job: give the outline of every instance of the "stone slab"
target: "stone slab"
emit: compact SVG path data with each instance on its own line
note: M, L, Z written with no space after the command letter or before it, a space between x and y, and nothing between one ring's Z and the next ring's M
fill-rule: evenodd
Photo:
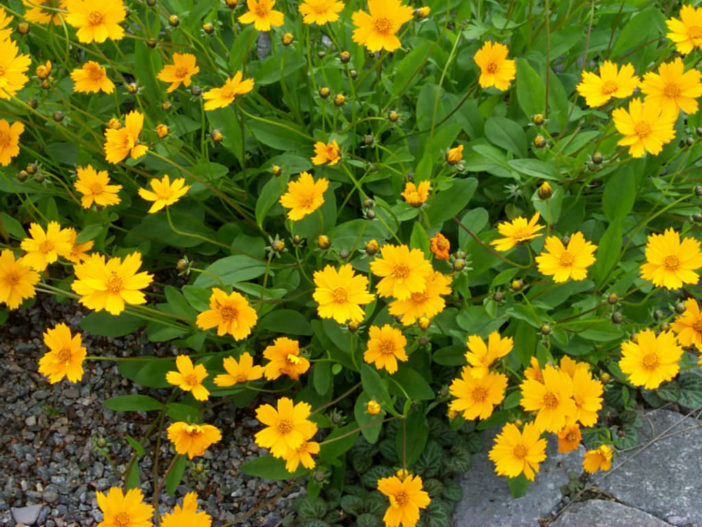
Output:
M595 500L571 504L556 520L548 525L551 527L630 527L634 526L641 527L671 527L671 524L657 518L637 509L632 508L614 501Z
M29 525L34 525L40 513L42 506L40 505L32 505L19 508L12 508L12 514L15 521L20 524Z

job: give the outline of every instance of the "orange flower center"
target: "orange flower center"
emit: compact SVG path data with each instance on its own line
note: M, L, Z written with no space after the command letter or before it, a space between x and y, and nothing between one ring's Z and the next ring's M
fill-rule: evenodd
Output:
M71 358L71 352L70 348L61 348L57 353L57 357L58 361L65 363L69 362Z
M393 266L392 272L392 276L397 279L405 279L409 275L410 271L409 267L405 264L397 264Z
M246 374L245 373L241 373L235 377L236 382L238 383L242 383L247 382L248 379Z
M545 394L543 399L544 407L548 409L552 409L557 407L558 405L558 399L556 395L551 392L549 392Z
M4 276L3 280L6 286L12 287L17 285L20 281L20 277L18 273L11 271Z
M264 18L268 17L269 13L269 11L268 6L262 3L255 5L254 10L255 14L257 17Z
M679 269L680 265L679 258L675 255L669 255L664 258L663 265L667 271L675 271Z
M315 198L314 194L309 194L300 198L300 208L306 209L310 209L312 208L314 204Z
M220 312L222 320L226 322L236 319L237 315L237 311L235 308L228 306L224 306L226 307L222 307Z
M381 340L378 346L378 350L379 350L381 354L388 355L393 355L395 350L395 346L393 340Z
M639 137L643 138L648 136L651 132L651 128L650 124L644 121L641 121L636 124L634 128L635 132Z
M394 496L395 500L399 506L402 506L409 502L409 498L405 492L399 492Z
M47 253L52 251L54 248L54 244L52 241L46 240L39 245L39 252L43 253Z
M578 441L578 437L576 432L574 431L572 431L568 433L565 438L567 442L572 443L574 443Z
M184 381L186 385L192 386L196 386L200 384L199 383L197 376L193 373L190 374L184 377Z
M655 370L659 365L659 359L656 353L652 352L647 354L643 357L642 364L645 369L650 370Z
M617 83L615 81L609 80L603 83L601 90L603 94L608 95L609 95L617 91L618 87Z
M665 85L664 92L665 97L670 98L678 98L681 94L681 90L679 85L671 82Z
M123 287L123 282L121 278L116 273L112 272L109 278L106 283L107 290L111 293L115 294L119 294Z
M493 74L497 73L498 69L498 67L497 63L493 62L491 62L487 65L486 70L487 72L491 74Z
M436 244L437 248L441 251L447 250L450 248L450 244L447 239L438 238L436 242Z
M335 303L342 304L348 302L348 295L346 290L342 287L337 287L339 288L334 289L332 293L333 298Z
M575 256L566 251L564 251L559 258L559 264L564 267L567 267L572 266L575 260Z
M127 527L130 525L131 521L129 514L126 512L121 512L114 516L113 522L115 526L120 527Z
M519 444L514 447L513 452L514 456L519 459L523 459L527 456L528 452L526 446L522 444Z
M479 386L475 388L474 388L472 392L472 397L474 401L478 402L482 402L486 400L487 398L488 393L485 387Z
M89 187L91 191L94 195L102 194L104 190L103 186L102 184L98 182L94 182Z
M421 304L427 301L428 297L425 291L421 293L412 293L410 297L411 302L415 304Z
M93 82L97 82L102 80L104 75L103 74L103 70L99 67L90 67L87 71L89 77Z
M392 29L392 21L388 18L380 17L375 19L374 23L374 27L377 32L384 35L390 33Z
M91 11L88 16L88 20L91 25L95 26L100 25L103 23L104 17L102 13L98 11Z
M693 322L691 326L696 332L701 333L702 333L702 318L699 318Z
M689 26L687 32L688 30L688 37L691 39L698 39L702 38L702 27L698 26Z
M289 420L285 419L281 419L278 423L277 428L278 432L281 434L285 435L293 431L294 427L293 423Z
M187 76L189 71L187 67L181 66L180 66L175 69L175 75L176 77L181 79L186 77Z

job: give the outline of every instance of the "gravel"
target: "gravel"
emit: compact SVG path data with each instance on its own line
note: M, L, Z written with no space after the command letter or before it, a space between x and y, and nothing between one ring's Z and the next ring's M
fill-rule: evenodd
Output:
M11 312L9 319L0 326L0 400L3 404L0 420L0 526L15 526L18 522L46 527L92 526L103 519L96 503L95 491L105 491L113 486L122 486L121 476L134 452L125 439L127 435L140 439L146 435L155 413L116 412L103 408L102 402L105 398L133 393L148 394L164 402L170 391L139 387L121 377L114 363L103 361L86 362L83 380L75 385L65 381L52 385L37 372L38 359L47 351L41 339L44 329L64 321L74 331L79 329L79 321L89 312L73 302L59 303L49 296L40 296L34 307ZM213 517L215 527L231 521L285 488L286 482L270 482L242 474L238 469L241 464L266 452L254 443L253 434L260 428L251 410L220 406L215 414L205 416L205 421L218 427L223 432L223 440L209 449L203 457L194 459L205 468L201 474L187 467L184 479L173 497L161 492L160 511L166 512L189 491L197 491L200 505ZM109 339L83 333L83 342L91 355L118 356L133 354L131 350L145 348L150 355L176 355L169 343L153 344L138 332L134 335ZM237 526L278 526L301 489L293 486L277 502L266 505ZM141 488L149 502L153 493L152 469L155 440L153 436L140 460ZM161 443L160 473L170 461L173 452L164 430Z

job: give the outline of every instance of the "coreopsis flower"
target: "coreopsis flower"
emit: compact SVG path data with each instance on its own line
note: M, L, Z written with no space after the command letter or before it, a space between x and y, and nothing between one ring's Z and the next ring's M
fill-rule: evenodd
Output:
M105 152L105 159L109 162L115 164L120 162L130 155L133 159L137 159L145 155L148 149L146 145L140 144L139 135L143 127L144 115L136 110L133 110L125 116L125 126L116 129L110 128L105 130L106 141L104 146Z
M583 362L578 362L566 355L560 358L559 369L568 374L572 378L574 378L577 372L581 370L587 373L591 370L588 364Z
M161 179L153 178L148 182L152 190L151 191L144 188L138 188L139 197L147 201L152 201L153 203L147 213L153 214L164 208L174 204L189 191L191 185L185 185L185 178L176 178L171 182L169 177L166 173Z
M577 368L571 377L573 382L573 398L576 410L573 419L580 422L584 426L589 427L595 425L598 418L597 414L602 407L602 402L603 386L601 382L593 378L588 368Z
M9 38L12 32L10 25L13 21L13 17L7 14L5 10L0 5L0 40L5 40Z
M687 4L682 6L680 10L680 20L673 17L665 22L669 30L666 37L675 43L677 51L682 54L689 54L693 49L702 47L702 8Z
M557 236L551 236L546 239L544 251L536 257L539 271L544 275L553 276L554 283L564 282L569 279L576 280L584 280L587 275L587 268L595 262L594 253L597 247L585 239L581 232L577 232L571 235L566 247Z
M256 411L256 418L267 427L255 434L255 441L258 446L269 449L274 457L284 458L291 452L296 450L309 438L313 437L317 431L317 424L307 419L311 411L311 406L305 402L294 404L290 398L282 397L277 402L277 409L269 404L260 405Z
M176 453L183 455L187 454L189 459L198 456L202 456L209 447L213 444L220 441L222 437L220 430L214 426L206 424L202 425L192 424L185 422L175 422L170 425L167 430L168 438L174 446Z
M530 220L520 216L510 221L501 222L497 226L498 231L503 237L490 242L491 245L495 246L498 251L506 252L521 243L535 238L542 235L538 232L545 227L537 224L541 214L537 211Z
M596 449L587 451L584 456L583 467L587 473L594 473L599 470L606 471L610 470L611 466L611 462L613 455L613 450L609 445L603 444Z
M409 6L402 5L400 0L368 0L368 7L369 13L359 10L353 13L352 20L354 27L352 38L355 43L365 46L371 52L376 52L384 49L389 52L397 50L402 44L396 34L404 23L412 19L414 10Z
M170 132L170 130L168 126L162 123L161 123L156 126L156 130L157 136L161 139L162 139L168 136Z
M17 309L24 299L33 298L36 294L34 286L39 280L39 274L21 260L23 259L16 260L12 251L8 249L3 249L0 253L0 302L4 302L9 309Z
M245 13L238 17L238 21L243 24L249 24L253 23L256 30L261 31L270 31L271 27L278 27L283 25L284 21L284 13L274 10L276 0L247 0L248 12Z
M405 337L400 330L389 325L385 324L382 328L375 326L371 326L369 330L369 339L367 344L367 348L363 355L364 361L375 366L379 370L384 368L391 374L395 373L398 368L398 361L407 361L408 359L405 348L407 341Z
M86 209L91 207L93 203L99 206L107 206L119 204L121 201L117 193L122 189L122 185L114 185L110 184L109 176L107 170L96 171L90 164L85 167L78 167L76 171L77 178L74 184L77 191L82 194L81 205Z
M46 232L38 223L31 223L29 230L30 237L24 239L21 243L21 248L27 253L22 257L23 263L31 267L37 271L42 271L46 269L49 264L56 262L59 256L63 257L70 253L72 248L70 232L61 228L57 222L52 221L47 224Z
M53 23L58 26L62 25L62 16L65 9L65 0L22 0L24 6L28 7L24 15L24 19L28 22L43 24Z
M99 1L89 0L65 0L65 5L68 12L65 18L66 23L78 29L76 35L80 43L89 43L93 42L102 43L108 39L119 40L124 37L124 30L119 24L125 20L127 14L123 0L103 0Z
M297 181L292 181L288 182L287 192L281 196L279 202L284 208L289 209L287 216L290 220L297 221L318 209L324 202L324 193L328 189L329 181L324 178L320 178L315 182L310 172L302 171Z
M500 43L495 43L488 41L477 51L473 57L481 72L478 82L481 87L485 88L493 86L500 91L504 91L508 89L516 74L516 68L515 61L507 58L509 51L508 47Z
M523 473L528 480L533 481L535 474L539 469L539 464L546 459L546 451L547 441L541 437L541 432L534 423L526 423L522 431L514 424L508 422L497 436L493 447L489 453L489 457L495 464L496 474L513 478Z
M576 407L573 398L573 381L567 373L558 370L551 365L547 365L542 372L544 379L543 383L528 379L524 380L520 386L522 394L521 406L527 411L533 411L537 412L534 424L540 431L558 432L571 420L576 413Z
M234 77L226 79L225 83L222 87L210 89L201 95L205 101L204 110L209 111L229 106L235 99L237 95L242 95L251 91L254 86L254 80L249 78L242 80L243 76L242 71L237 71Z
M445 260L449 260L450 244L449 240L441 233L437 232L430 240L430 249L431 251L437 259Z
M157 77L160 81L171 83L166 90L167 94L173 92L182 84L186 87L191 86L191 77L199 72L199 68L196 64L196 59L195 55L188 53L176 53L173 54L173 64L165 65L158 74Z
M368 292L368 280L365 276L356 274L350 264L344 264L337 270L331 265L327 265L322 271L315 271L313 279L316 287L312 297L318 304L318 313L321 318L332 318L340 324L344 324L349 321L360 322L364 316L364 310L359 306L367 304L373 301L374 295Z
M427 280L434 271L429 261L426 260L422 251L418 249L411 249L405 245L396 246L387 244L381 248L381 256L370 263L370 270L377 276L383 277L376 286L379 297L388 297L393 296L400 300L408 299L412 293L422 293L425 289Z
M75 264L83 261L88 258L87 252L93 247L94 243L92 240L80 243L76 243L78 234L74 228L66 228L70 232L71 252L65 255L65 258L69 261Z
M395 300L389 304L389 313L394 316L400 316L402 324L406 326L413 324L423 317L430 319L442 312L445 306L445 301L441 296L451 294L451 288L452 276L433 271L426 280L426 286L423 292L419 292L411 293L408 298L401 300Z
M43 81L49 77L52 70L52 65L50 60L47 60L45 64L41 64L36 67L35 72L36 76Z
M568 453L578 448L582 438L580 426L576 424L572 424L566 426L557 433L558 443L558 453Z
M647 262L641 266L641 276L655 285L669 289L678 289L684 284L696 284L700 278L696 271L702 266L702 253L700 249L700 242L693 238L687 237L681 240L678 232L669 227L663 234L651 234L648 238L645 253Z
M475 378L481 378L488 374L490 367L494 361L505 356L511 352L514 345L514 341L512 337L501 337L498 331L494 331L489 334L486 345L485 341L478 335L469 335L467 342L468 351L464 355L470 367L470 373Z
M486 419L492 415L494 408L503 401L508 380L506 375L500 373L490 372L479 378L473 377L470 367L463 367L460 378L454 379L449 388L451 395L455 398L450 404L450 409L464 413L463 417L467 420L480 419Z
M679 343L683 346L696 346L698 350L702 350L702 314L700 311L696 298L688 298L685 302L685 312L677 317L671 325L672 330L676 333Z
M315 461L312 457L313 454L318 454L320 450L320 444L317 442L306 440L298 448L288 452L288 453L285 457L286 463L285 467L288 472L293 473L295 472L301 463L306 469L313 469L316 465Z
M308 371L310 364L309 360L300 354L299 342L295 340L284 337L280 337L274 340L273 344L266 347L263 352L263 356L270 361L264 368L264 374L267 380L277 379L282 375L286 375L294 380L298 380L300 375Z
M69 74L74 83L74 92L83 93L95 93L102 91L107 94L113 93L115 87L113 82L108 78L106 69L98 63L94 61L88 61L80 68L75 69Z
M19 54L19 49L16 43L10 39L0 40L0 99L8 99L13 96L22 89L29 79L25 72L29 69L31 62L30 56L25 54Z
M532 356L530 360L530 365L524 371L525 378L536 381L543 384L544 383L543 372L538 360L535 356Z
M143 502L144 498L141 489L130 489L124 494L120 488L112 487L105 496L102 492L96 492L97 504L100 509L103 513L103 520L96 527L153 527L152 519L154 507Z
M669 63L664 63L659 66L657 73L649 72L645 74L640 89L647 99L661 107L664 112L677 114L681 110L687 114L695 114L699 108L696 98L702 96L702 85L701 81L702 75L697 69L692 69L685 72L682 59L678 57Z
M122 259L117 257L106 260L104 256L99 254L91 254L84 262L74 265L75 279L71 286L72 290L82 297L78 301L87 307L96 311L105 310L114 316L119 314L125 309L125 304L136 305L145 303L146 299L142 290L152 283L153 275L143 271L137 272L142 263L140 252L133 252Z
M176 365L177 371L169 371L166 375L166 380L168 383L178 387L184 391L191 392L194 398L199 401L206 401L209 397L209 390L203 386L202 382L208 375L206 368L201 364L193 365L192 361L188 355L178 355L176 358Z
M426 180L421 182L417 185L413 182L407 182L403 191L401 194L407 203L417 208L427 201L431 183Z
M46 376L51 384L61 381L64 377L73 383L80 381L83 375L83 368L82 364L87 354L87 350L82 344L82 338L80 332L73 336L68 326L63 323L59 323L53 328L46 331L43 335L43 342L50 350L40 358L38 372Z
M20 122L15 122L11 124L6 119L0 119L0 166L8 166L13 158L19 155L20 150L19 145L19 137L24 131L24 124Z
M448 164L453 165L457 164L463 160L463 155L464 145L461 144L453 148L449 149L446 155L446 160Z
M665 381L673 379L679 372L679 362L683 354L683 349L678 344L673 333L669 331L664 331L657 336L652 330L646 329L637 334L636 342L632 341L623 342L621 346L622 356L618 364L622 372L626 374L630 383L636 386L642 386L646 389L652 390L657 388Z
M633 157L642 157L646 151L654 156L660 153L664 145L671 141L675 136L674 125L678 114L666 111L659 105L647 99L642 102L639 97L630 101L628 111L623 108L617 108L611 113L617 131L624 136L618 141L618 145L629 147L629 154Z
M238 361L233 357L225 357L223 360L223 367L227 373L217 375L214 380L215 385L222 387L228 387L239 383L243 383L260 379L263 375L264 370L263 367L258 365L254 366L253 361L253 357L247 352L243 352Z
M431 500L427 492L423 490L423 482L419 475L402 474L398 476L393 476L379 479L377 483L378 491L388 497L390 504L384 515L383 520L386 527L414 527L420 519L420 509L424 509L430 504Z
M329 22L336 22L339 18L339 14L345 7L343 2L334 0L304 0L298 7L299 12L303 15L303 23L308 24L312 24L323 25Z
M206 329L217 327L218 337L229 333L236 340L247 338L257 321L257 313L249 304L245 297L237 292L228 293L218 288L213 288L209 303L210 309L198 314L196 321L197 328Z
M341 160L341 154L339 146L336 140L333 140L332 143L326 143L319 141L315 143L314 148L316 155L310 159L314 165L321 165L327 163L331 166L335 165Z
M591 72L583 72L582 77L582 81L575 87L579 94L585 98L588 106L593 107L597 107L603 105L612 98L624 98L630 96L635 90L639 86L640 80L636 75L633 65L628 63L623 65L619 70L618 65L610 61L606 60L600 66L599 71L599 75Z
M381 412L382 408L380 404L376 401L374 400L370 400L366 405L366 411L369 415L374 416L378 415Z
M197 495L195 492L189 492L184 496L182 507L175 505L172 513L168 513L162 516L160 520L161 527L211 527L212 521L210 515L206 512L202 511L198 512Z

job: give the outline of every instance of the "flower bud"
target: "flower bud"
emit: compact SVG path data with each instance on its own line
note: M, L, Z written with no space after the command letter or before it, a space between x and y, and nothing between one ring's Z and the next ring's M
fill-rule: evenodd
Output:
M533 124L538 126L542 125L545 121L545 119L543 115L539 113L538 114L534 114L531 119Z
M334 98L333 103L334 101L335 106L339 107L344 105L346 100L344 95L342 94L337 94Z
M199 97L202 93L202 89L200 86L194 85L190 88L191 95L195 97Z
M44 174L40 172L38 172L35 176L34 178L35 182L40 184L44 182L45 178Z
M682 302L678 302L675 307L675 312L678 314L682 314L686 311L686 307L684 303Z
M349 76L353 79L356 79L358 75L358 73L355 69L351 69L349 72Z
M271 243L271 248L274 252L278 253L283 251L285 248L285 242L279 238L275 238Z
M545 147L546 145L546 139L541 135L537 135L533 140L533 144L535 147L540 149Z
M545 200L551 198L553 192L552 188L548 182L544 181L540 186L538 190L538 195L541 200Z
M281 175L282 171L281 167L278 165L273 165L271 168L271 170L274 176L276 176L276 177Z
M604 372L600 374L600 380L601 382L606 383L610 381L611 380L611 376L609 373L605 372Z
M238 0L225 0L226 6L233 9L234 8L238 5Z
M511 289L516 292L520 291L524 286L524 282L522 280L518 279L517 280L513 280L511 283Z
M350 253L347 249L341 249L339 252L339 256L340 258L345 260L346 259L349 257Z
M378 415L381 411L381 405L377 402L374 400L372 400L367 403L366 408L367 413L372 416Z
M164 138L168 136L169 134L169 128L167 125L163 124L158 124L156 128L156 132L158 137L160 138Z
M223 136L222 132L218 129L213 129L210 134L211 138L215 143L219 143L223 140Z
M343 64L347 64L350 61L351 57L350 53L347 51L342 51L339 55L339 59Z
M347 328L351 333L355 333L359 328L359 323L355 321L351 321L347 323Z
M696 196L702 196L702 185L699 185L694 187L694 192Z
M172 103L169 101L164 101L161 106L164 111L168 111L172 109Z
M282 44L286 46L288 46L292 44L294 40L294 36L291 32L287 32L282 35L281 40Z
M547 324L545 324L541 326L540 330L541 334L546 336L551 334L552 330L550 326Z
M24 22L20 22L17 26L17 30L20 34L25 35L30 32L30 26L28 23Z
M617 303L618 301L618 295L614 293L610 293L607 298L607 302L611 305L613 305Z
M322 59L326 56L326 52L323 50L321 50L317 52L317 54L318 58Z
M466 263L465 259L461 258L458 258L453 261L453 270L457 272L459 272L466 268Z
M132 82L128 84L127 84L126 88L128 93L133 95L137 93L138 91L138 87L136 83Z
M388 113L388 120L393 123L398 121L399 117L399 114L395 111L393 110Z
M17 177L18 181L23 182L25 182L28 178L28 173L24 170L20 170L17 175Z
M499 291L495 291L493 294L493 300L498 303L503 301L504 297L504 296L503 292Z
M596 164L597 165L601 164L603 161L603 155L599 152L595 152L592 156L592 162Z
M54 121L58 123L63 121L65 116L63 112L59 111L55 111L52 116Z
M319 248L323 250L329 249L330 245L330 240L328 236L324 235L319 235L317 239L317 243Z
M150 48L155 48L157 44L157 40L156 39L152 37L153 38L148 38L146 41L146 45Z
M324 99L326 99L330 94L330 89L327 87L321 87L318 92L320 97Z
M414 15L417 20L421 20L426 18L430 15L431 8L427 6L426 6L415 9L414 14Z
M36 109L38 106L38 102L36 98L31 98L28 100L28 104L32 109ZM700 188L702 188L701 186Z
M422 330L426 330L430 327L431 323L430 319L426 317L422 317L417 320L418 327Z
M374 136L370 134L366 134L364 137L364 144L368 146L373 145L374 141Z
M205 22L202 26L203 31L207 34L213 34L215 29L214 25L210 22Z
M459 414L457 410L450 408L449 408L447 412L447 416L449 420L452 420L456 418Z
M619 324L623 322L623 316L621 312L617 311L612 313L611 318L612 323L617 324Z
M180 21L178 16L176 15L170 15L168 18L168 22L172 27L176 27L179 25Z
M34 163L29 163L26 167L26 172L31 175L35 174L37 172L38 168L36 164Z
M187 258L186 257L179 259L176 265L176 268L179 273L185 273L189 268L190 264Z
M379 248L379 244L378 243L375 239L371 239L366 243L365 247L365 251L369 256L373 256L374 255L378 252Z

